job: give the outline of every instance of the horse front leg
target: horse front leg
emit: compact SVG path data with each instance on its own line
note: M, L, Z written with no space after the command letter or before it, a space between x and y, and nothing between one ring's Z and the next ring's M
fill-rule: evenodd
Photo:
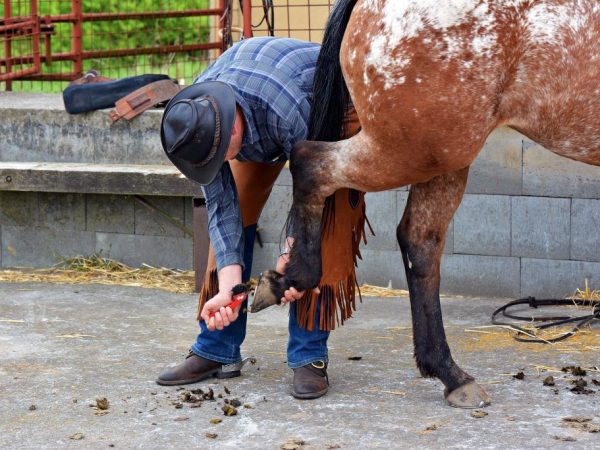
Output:
M291 286L302 292L317 286L322 276L321 243L321 222L326 198L335 192L331 179L324 175L329 169L323 169L333 162L327 160L328 143L304 141L298 144L293 150L290 162L290 169L293 180L293 201L288 220L288 234L294 237L294 241L284 275L270 269L263 273L256 289L251 311L256 312L274 304L279 304L285 290Z
M440 277L440 264L447 227L462 199L468 175L468 168L436 177L425 183L412 185L407 205L402 219L397 229L397 237L401 250L409 288L413 326L414 349L417 366L424 377L437 377L444 383L446 400L452 407L473 408L489 405L491 400L484 390L474 382L474 378L462 370L453 360L445 334L439 297Z

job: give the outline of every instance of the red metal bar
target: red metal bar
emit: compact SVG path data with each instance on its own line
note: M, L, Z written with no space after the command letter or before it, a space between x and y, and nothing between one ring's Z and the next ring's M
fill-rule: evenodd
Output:
M151 19L172 18L187 17L210 16L219 16L223 13L223 9L205 9L207 10L191 9L193 10L169 11L139 12L117 13L81 13L81 19L86 22L120 20ZM52 22L56 23L63 22L74 22L78 20L75 14L62 14L64 15L49 16Z
M11 43L10 38L7 37L4 44L5 48L5 58L7 59L6 68L7 73L10 73L11 67L10 62L7 61L11 58ZM12 15L11 6L11 1L4 1L4 17L9 19ZM6 91L12 91L12 82L8 79L5 84Z
M252 38L252 9L251 0L243 0L243 38Z
M73 72L80 76L83 74L82 37L82 7L81 0L72 0L72 9L75 19L73 23L71 46L73 57Z
M81 54L83 59L87 59L107 57L115 57L156 54L178 52L187 52L203 50L221 49L221 43L217 43L178 45L132 49L106 50L83 52ZM78 72L71 72L70 74L43 74L25 77L28 79L61 81L74 79L72 76ZM52 61L70 61L74 59L74 53L61 53L52 55ZM25 63L32 62L32 57L25 57L23 58L12 58L10 62L20 61ZM68 75L68 79L61 76L63 75Z
M26 20L14 21L7 25L0 26L0 35L6 34L8 35L7 31L16 30L20 30L25 29L29 27L33 29L38 21L33 17Z
M32 43L33 57L34 61L32 69L33 72L39 72L41 67L40 56L40 26L41 22L38 13L37 4L37 0L30 0L30 13L33 18L35 18L35 25L33 29L32 36Z

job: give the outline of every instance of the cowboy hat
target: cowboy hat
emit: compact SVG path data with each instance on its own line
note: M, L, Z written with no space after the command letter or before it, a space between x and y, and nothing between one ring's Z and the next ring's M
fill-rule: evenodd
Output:
M161 123L161 140L164 151L173 164L187 177L203 185L209 184L215 177L223 164L229 145L236 112L236 104L234 91L228 84L217 81L206 81L194 84L182 90L171 99L167 105Z

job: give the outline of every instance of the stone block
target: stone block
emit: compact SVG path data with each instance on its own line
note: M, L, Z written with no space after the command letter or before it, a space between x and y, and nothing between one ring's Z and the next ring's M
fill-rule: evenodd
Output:
M140 235L169 236L183 237L185 234L183 230L171 223L162 213L166 214L184 226L184 213L185 209L183 197L146 196L143 200L157 209L153 209L138 201L134 201L135 227L135 234Z
M95 234L90 232L72 230L64 231L47 228L35 227L24 227L2 226L2 262L4 267L46 267L55 264L65 258L77 256L88 256L95 252Z
M589 285L591 289L597 289L600 284L600 263L596 262L568 261L547 260L522 258L521 296L535 296L538 298L563 298L574 294L577 288L582 289L585 287L585 280L589 280Z
M361 249L362 259L358 259L357 276L359 285L365 284L370 284L384 287L389 286L400 289L406 289L407 286L404 267L400 251L394 251L372 250L365 248Z
M456 213L454 219L454 253L480 255L510 256L511 246L511 213L511 201L509 196L491 195L466 195Z
M258 222L261 237L264 243L272 243L279 244L285 237L285 225L292 202L292 186L276 185L273 189L269 198L262 212Z
M500 297L511 297L519 295L520 281L520 258L493 256L467 255L454 254L442 256L441 275L441 293Z
M82 194L77 194L45 193L41 192L38 194L39 210L39 225L59 230L86 230L86 213L85 196Z
M522 191L522 144L524 137L519 133L507 127L503 127L496 130L489 136L481 152L471 166L466 192L474 194L490 194L521 195Z
M87 208L87 230L93 231L123 233L124 234L134 234L135 226L134 199L129 196L107 195L93 195L91 194L86 196Z
M39 212L38 193L34 192L18 192L0 191L0 225L11 226L24 226L31 227L38 225Z
M191 229L193 229L193 199L190 197L186 197L183 199L184 203L184 222L185 226Z
M162 111L150 110L131 121L120 121L113 124L106 111L97 111L80 115L69 115L64 109L61 96L56 94L41 94L29 95L22 93L2 93L0 100L0 110L3 116L11 119L0 123L0 134L5 139L0 149L0 160L9 161L78 162L152 164L171 164L161 147L159 131Z
M164 267L185 270L191 270L193 257L193 238L165 236L151 236L109 233L96 233L95 250L103 255L120 261L132 267L140 267L143 263L155 267Z
M398 192L389 190L384 192L367 193L365 197L367 217L375 233L375 237L371 235L367 225L366 227L368 247L369 250L390 251L399 250L396 235L396 229L400 219L400 214L398 211L398 196L407 192Z
M600 262L600 200L573 199L571 207L571 259L575 260L592 261Z
M600 168L575 161L559 156L545 149L540 145L530 141L525 141L523 161L523 195L554 197L595 198L600 198Z
M511 255L526 257L552 259L568 259L570 255L570 200L562 198L522 197L513 197L512 201L511 236Z

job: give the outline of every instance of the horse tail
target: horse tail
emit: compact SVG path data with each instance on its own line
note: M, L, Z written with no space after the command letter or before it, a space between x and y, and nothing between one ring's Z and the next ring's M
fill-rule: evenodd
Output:
M309 123L309 140L334 141L340 140L343 130L344 114L351 99L342 73L339 54L343 37L353 9L358 0L337 0L329 16L324 35L322 47L318 58L314 77L313 90L313 101Z

